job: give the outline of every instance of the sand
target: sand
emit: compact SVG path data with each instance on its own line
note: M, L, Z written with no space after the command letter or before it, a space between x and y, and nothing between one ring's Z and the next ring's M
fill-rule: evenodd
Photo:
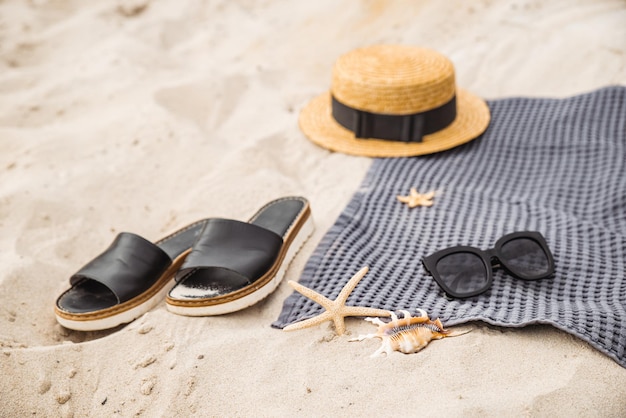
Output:
M149 416L626 416L626 370L581 340L546 325L507 330L478 324L468 335L433 342L419 354L370 359L378 341L347 342L358 334L371 332L373 326L357 318L347 320L348 334L337 338L330 324L290 333L271 328L291 290L285 280L270 297L249 309L221 317L189 318L168 313L164 302L131 324L103 332L76 332L59 327L52 312L55 299L68 285L69 275L105 248L119 231L132 231L154 241L194 220L215 216L245 220L267 201L285 195L303 195L310 200L317 229L290 266L286 279L297 280L309 255L358 187L372 160L327 152L307 141L297 126L298 113L309 99L329 88L331 66L338 56L354 48L377 43L402 43L432 47L447 55L456 65L458 84L487 99L516 96L563 97L626 81L626 2L614 0L578 1L314 1L120 1L6 0L0 3L0 384L0 416Z

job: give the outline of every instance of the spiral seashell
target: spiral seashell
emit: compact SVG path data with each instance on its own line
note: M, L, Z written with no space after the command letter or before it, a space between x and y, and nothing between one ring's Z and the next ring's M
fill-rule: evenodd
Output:
M435 339L440 339L449 336L455 336L463 334L470 331L452 333L444 328L439 318L432 322L424 310L419 309L420 316L412 317L409 312L405 310L400 310L404 317L400 318L394 313L391 313L392 320L386 323L377 318L366 318L365 320L378 326L377 332L372 334L362 335L350 341L361 341L365 339L376 338L381 338L381 347L371 357L376 357L383 354L388 355L395 350L406 354L418 352L428 345L429 342Z

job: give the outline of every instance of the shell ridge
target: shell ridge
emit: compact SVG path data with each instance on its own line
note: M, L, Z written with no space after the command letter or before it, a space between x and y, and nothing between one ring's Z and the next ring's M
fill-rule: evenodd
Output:
M404 310L399 311L404 315L400 320L394 312L391 313L391 321L384 322L377 318L366 318L367 321L378 327L376 333L363 335L349 341L363 341L364 339L377 338L381 338L381 345L378 350L371 355L371 357L376 357L383 354L388 355L393 351L398 351L406 354L415 353L427 346L432 339L440 339L449 336L462 335L457 333L453 333L445 329L439 318L432 321L429 317L426 312L420 309L418 317L412 317L408 311Z

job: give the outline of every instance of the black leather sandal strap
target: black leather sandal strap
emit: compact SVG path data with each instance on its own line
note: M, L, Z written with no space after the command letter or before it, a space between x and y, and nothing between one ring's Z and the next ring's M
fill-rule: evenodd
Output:
M278 256L282 247L283 239L275 233L267 229L249 223L225 219L209 219L205 225L204 229L194 246L192 252L188 255L177 276L177 280L181 279L192 269L206 268L230 270L246 278L251 282L259 278L269 270Z
M123 232L119 234L109 248L78 271L69 281L73 285L83 279L90 279L101 283L111 290L122 303L142 293L155 283L172 263L170 257L160 248L156 245L135 234Z

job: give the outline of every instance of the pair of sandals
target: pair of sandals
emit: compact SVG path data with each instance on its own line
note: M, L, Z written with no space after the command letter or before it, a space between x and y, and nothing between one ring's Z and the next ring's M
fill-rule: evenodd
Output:
M120 233L109 248L86 265L70 278L71 287L56 300L55 313L58 322L66 328L84 331L108 329L133 320L147 312L166 296L167 310L177 314L191 316L217 315L234 312L255 304L274 291L282 279L291 260L314 230L308 201L301 197L286 197L272 201L264 206L247 222L216 218L207 219L196 222L155 243L131 233Z

